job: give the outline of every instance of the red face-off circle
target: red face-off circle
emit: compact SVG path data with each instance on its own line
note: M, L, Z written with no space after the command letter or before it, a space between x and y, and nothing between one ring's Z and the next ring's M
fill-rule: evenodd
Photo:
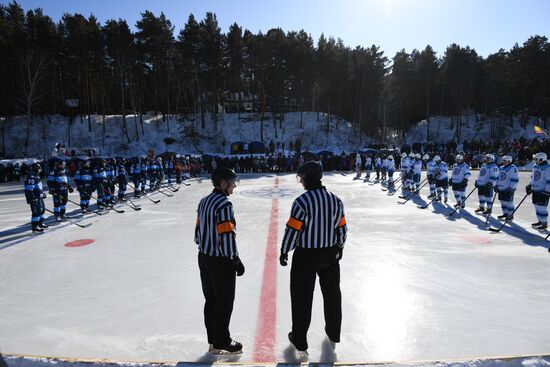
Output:
M94 240L92 239L79 239L81 240L76 240L69 242L64 245L67 247L79 247L86 246L94 242Z

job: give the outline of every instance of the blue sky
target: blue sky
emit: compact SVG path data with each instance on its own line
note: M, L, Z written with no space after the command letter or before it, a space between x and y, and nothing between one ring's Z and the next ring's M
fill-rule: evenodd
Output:
M235 22L244 28L256 33L260 30L264 33L271 28L279 27L286 31L303 29L316 40L323 33L343 40L346 45L351 47L377 45L391 58L402 48L409 52L413 49L422 49L429 43L441 57L449 43L455 43L473 48L484 57L501 49L509 50L516 42L522 44L532 35L538 34L550 37L550 0L276 0L109 0L18 0L19 4L26 10L40 7L57 22L64 12L87 15L94 14L102 23L109 19L124 18L133 27L143 11L150 10L156 14L164 13L175 27L175 35L183 27L189 14L193 13L198 20L203 19L206 12L211 11L216 14L223 32L227 32L230 25ZM0 0L4 5L12 1Z

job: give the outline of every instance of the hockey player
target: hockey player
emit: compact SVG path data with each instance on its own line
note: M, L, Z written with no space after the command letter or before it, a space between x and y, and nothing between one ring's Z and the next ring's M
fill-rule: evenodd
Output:
M93 171L91 168L91 162L87 159L82 162L80 168L76 171L74 179L76 186L80 196L80 206L83 213L89 212L88 208L92 193L94 189L93 182Z
M164 172L166 176L168 185L171 185L172 176L174 171L174 162L172 158L170 156L164 163Z
M420 154L416 153L418 154L415 154L415 160L412 166L412 179L414 187L414 192L418 193L420 186L422 171L422 162Z
M376 176L376 180L378 180L380 179L380 175L382 164L382 162L380 156L377 156L375 160L375 166Z
M388 171L389 187L393 187L394 183L393 175L395 171L395 163L392 155L389 155L388 158Z
M69 183L67 174L65 161L61 160L56 162L54 171L50 171L47 182L48 184L49 192L53 199L55 219L59 222L65 220L66 206L68 199L68 194L73 192L73 189Z
M454 206L456 208L465 208L466 189L467 187L468 181L471 175L470 168L465 162L462 154L457 154L455 158L455 163L452 170L452 176L449 180L449 184L451 184L456 202Z
M355 160L356 178L360 178L361 176L361 171L362 161L361 156L359 152L357 152L356 155Z
M434 169L435 187L436 197L435 201L441 201L441 194L444 194L444 203L447 203L448 199L448 186L449 182L448 177L448 166L446 162L442 161L439 155L435 155L433 160L435 165Z
M214 190L200 201L197 211L197 218L195 230L195 242L198 246L198 262L203 293L205 298L204 319L210 351L215 354L242 354L242 344L232 339L229 331L229 327L235 296L236 276L244 275L245 269L239 257L236 240L236 226L232 203L227 199L233 192L236 186L237 175L232 169L221 167L212 172L212 182L214 186Z
M42 169L39 163L33 163L29 171L24 184L26 201L30 205L31 211L31 227L32 231L37 233L42 232L49 227L43 223L44 219L43 215L45 211L44 199L46 195L43 191L40 175Z
M533 194L532 201L536 209L537 222L532 224L532 227L542 232L547 230L548 226L548 206L550 194L550 166L547 159L547 154L543 152L540 152L533 155L533 160L535 164L533 167L530 183L526 187L526 192Z
M497 183L496 189L498 193L498 199L500 200L503 214L496 217L500 220L506 220L510 221L513 220L512 213L514 211L515 207L513 202L515 190L516 190L519 182L519 175L517 167L512 162L512 157L507 155L501 158L502 165L499 170L499 177Z
M425 162L427 177L430 193L427 198L431 199L435 197L435 183L434 170L436 165L434 161L431 159L429 154L424 154L423 159Z
M131 175L134 187L134 197L138 198L140 195L141 173L141 159L138 157L134 157L132 163L130 167L130 175Z
M106 161L104 159L100 159L96 161L92 171L93 173L93 185L96 190L97 194L97 202L98 210L104 210L108 203L105 197L105 188L108 182L107 176L105 170Z
M402 179L402 196L406 196L406 192L404 192L408 189L407 182L407 176L409 171L410 161L407 155L404 151L401 155L400 174L400 175Z
M382 178L383 181L386 181L387 177L388 166L389 162L388 163L388 158L384 156L382 160L382 164L381 168Z
M406 186L408 191L411 192L414 190L413 181L413 170L415 162L415 154L411 151L408 156L409 160L409 163L406 177L405 186Z
M367 154L365 166L366 176L366 180L368 181L370 180L370 176L372 169L372 160L370 156L368 155Z
M113 204L115 203L115 194L116 172L116 158L106 159L105 171L107 179L107 182L104 188L105 192L104 200L108 203Z
M497 182L499 174L499 169L495 162L495 156L492 154L486 154L484 158L484 162L481 167L479 173L477 180L475 182L475 187L478 188L479 207L474 211L479 214L490 215L492 211L493 201L493 189Z
M155 162L156 170L157 168L156 177L155 186L157 189L160 188L164 179L164 171L163 167L162 158L160 157L158 157Z
M141 181L141 187L140 191L143 195L145 192L148 177L149 176L148 171L150 168L150 162L149 158L146 157L142 157L141 164L141 178L140 183Z
M116 171L116 181L118 185L118 199L121 201L126 201L125 194L127 187L128 181L126 171L126 165L125 167L126 162L124 158L120 158L117 162Z

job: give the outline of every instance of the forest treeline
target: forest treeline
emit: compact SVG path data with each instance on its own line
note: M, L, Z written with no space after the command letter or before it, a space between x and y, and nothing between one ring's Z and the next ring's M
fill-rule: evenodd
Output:
M546 37L535 35L507 51L503 49L484 58L470 47L450 44L440 56L428 45L423 50L399 51L390 58L377 46L353 48L345 45L343 40L322 36L316 41L304 30L286 32L279 28L254 34L235 23L223 34L214 13L207 13L201 21L190 14L183 29L177 31L165 15L145 11L133 28L123 19L111 19L102 24L92 15L66 14L56 23L40 9L25 10L16 2L0 6L0 115L8 118L14 115L34 116L40 114L141 114L151 110L163 115L174 114L193 118L204 126L205 115L211 114L215 122L221 106L232 112L252 111L262 118L282 119L286 111L323 111L328 121L334 115L351 121L358 130L378 138L387 129L406 131L416 122L436 114L454 115L459 123L464 108L488 116L536 116L547 122L550 115L550 46ZM78 107L69 109L66 99L79 99Z

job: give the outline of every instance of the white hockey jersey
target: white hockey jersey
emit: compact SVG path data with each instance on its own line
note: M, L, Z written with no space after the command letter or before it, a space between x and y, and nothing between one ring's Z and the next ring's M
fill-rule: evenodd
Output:
M457 184L462 182L466 179L467 180L470 178L471 174L469 166L464 162L460 162L462 163L458 163L454 164L452 171L452 183Z
M434 171L434 176L436 180L447 180L448 178L448 167L447 163L442 161L441 163L435 164Z
M499 175L499 169L497 165L493 162L492 162L488 164L487 163L483 163L480 169L478 177L476 181L479 186L484 186L490 182L494 187L498 179Z
M497 183L497 187L499 191L510 189L517 189L519 182L519 175L517 167L513 164L509 164L508 166L501 166L499 170L499 175Z
M550 192L550 165L547 160L541 164L536 164L533 166L530 184L534 192Z

